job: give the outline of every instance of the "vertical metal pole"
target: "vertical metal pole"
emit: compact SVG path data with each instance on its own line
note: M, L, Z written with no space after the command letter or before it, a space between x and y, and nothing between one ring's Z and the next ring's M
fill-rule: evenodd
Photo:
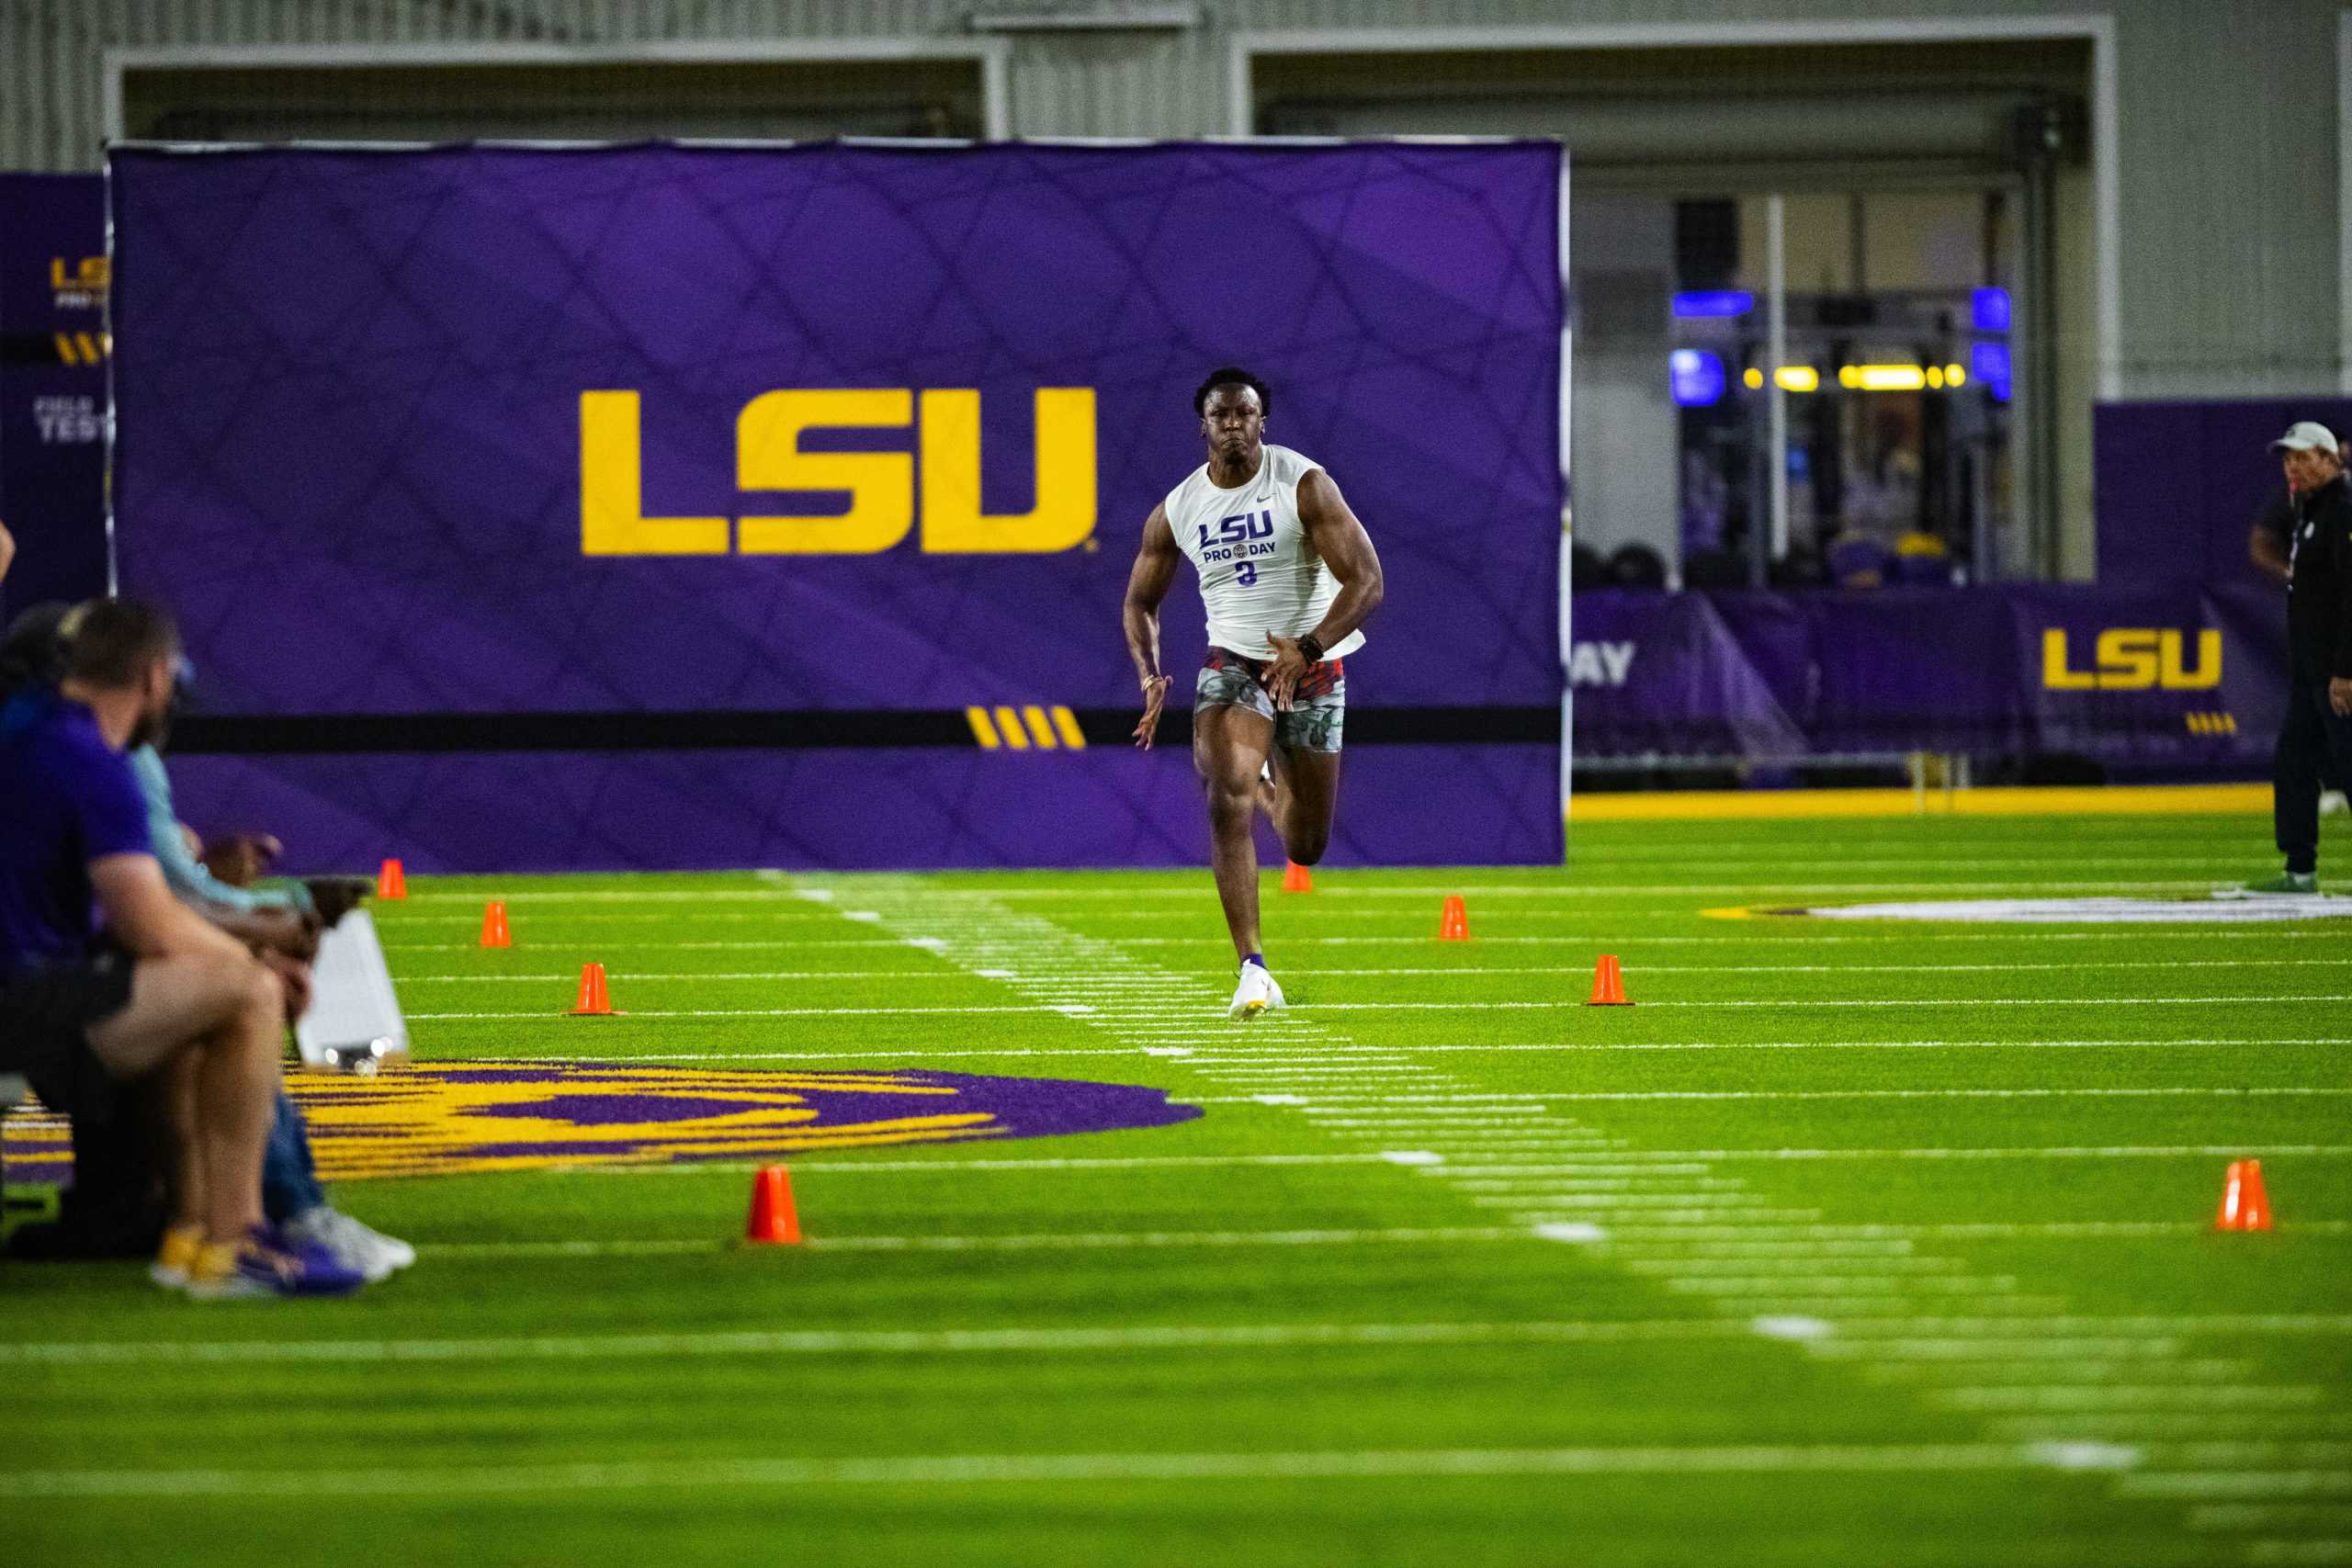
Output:
M1769 559L1775 562L1787 557L1790 536L1788 467L1788 391L1781 385L1781 373L1788 355L1784 216L1784 199L1777 194L1768 197L1768 360L1770 367L1767 379L1769 420L1770 510Z

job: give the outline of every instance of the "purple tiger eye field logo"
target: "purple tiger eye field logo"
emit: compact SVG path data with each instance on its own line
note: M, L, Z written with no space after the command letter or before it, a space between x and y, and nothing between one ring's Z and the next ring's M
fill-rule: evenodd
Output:
M858 1148L1020 1138L1170 1125L1203 1114L1156 1089L1069 1080L989 1077L931 1071L764 1071L555 1061L459 1061L422 1064L370 1078L295 1075L287 1085L309 1122L321 1178L331 1181L424 1175L747 1159ZM70 1175L70 1134L59 1118L18 1112L6 1123L6 1170L12 1183L55 1183Z

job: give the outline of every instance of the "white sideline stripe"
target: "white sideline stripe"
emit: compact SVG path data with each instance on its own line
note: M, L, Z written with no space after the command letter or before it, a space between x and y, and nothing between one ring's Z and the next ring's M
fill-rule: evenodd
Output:
M1533 1238L1526 1226L1457 1226L1418 1228L1299 1229L1287 1231L1062 1233L985 1235L952 1235L812 1236L799 1245L810 1251L874 1252L1006 1252L1326 1246L1526 1241ZM666 1239L643 1240L481 1243L429 1245L420 1250L436 1258L581 1258L709 1254L733 1250L739 1244L729 1241Z
M608 1066L645 1062L690 1062L742 1061L820 1064L831 1061L884 1060L914 1066L916 1056L923 1066L949 1059L988 1059L1026 1057L1136 1056L1136 1046L1001 1047L956 1051L912 1045L890 1051L843 1051L821 1049L634 1053L624 1058L604 1060L600 1065ZM526 1017L531 1015L502 1015L498 1017Z
M658 1010L616 1009L618 1016L654 1019L750 1017L907 1016L949 1015L959 1016L1017 1014L1070 1014L1071 1005L1040 1003L951 1007L869 1007ZM518 1021L568 1016L560 1011L503 1010L456 1012L412 1012L405 1015L412 1021Z
M1648 1162L1888 1159L1956 1160L2026 1158L2068 1158L2216 1157L2261 1158L2285 1156L2337 1157L2352 1154L2352 1145L2305 1144L2251 1144L2243 1145L2215 1145L1871 1148L1738 1149L1665 1151L1624 1150L1616 1157L1635 1166Z
M745 1487L1058 1483L1114 1480L1259 1482L1309 1479L1601 1474L1872 1473L1984 1472L2046 1468L2061 1463L2046 1446L1978 1443L1948 1445L1306 1451L922 1455L879 1458L704 1460L395 1469L356 1468L336 1479L340 1495L427 1495L635 1490L727 1491ZM0 1472L0 1496L16 1498L233 1496L315 1498L321 1482L315 1467L288 1471L217 1469Z
M1740 1338L1743 1325L1714 1318L1625 1321L1587 1320L1382 1324L1341 1323L1136 1325L1064 1328L751 1330L631 1335L400 1339L74 1341L0 1345L0 1364L226 1363L550 1360L752 1355L943 1354L1510 1343L1587 1343Z
M2211 1387L2169 1382L2154 1384L2052 1384L2034 1386L1974 1386L1922 1391L1927 1403L1956 1409L1982 1412L2026 1412L2053 1410L2132 1409L2301 1408L2321 1404L2327 1391L2316 1385L2258 1385L2241 1387Z
M2179 1472L2123 1477L2118 1483L2120 1494L2127 1496L2178 1498L2225 1497L2245 1498L2317 1497L2352 1497L2352 1472L2338 1470Z
M884 970L740 972L626 972L614 977L646 982L724 981L932 980L967 981L974 976L960 970L938 968ZM401 984L468 984L560 983L576 979L576 975L555 972L525 974L404 974L398 977Z
M2242 923L2191 927L2135 926L2085 931L2021 928L1988 932L1921 931L1914 934L1883 935L1865 932L1804 931L1791 934L1752 929L1756 922L1747 921L1739 931L1720 934L1629 934L1622 931L1545 934L1478 934L1472 939L1473 945L1512 944L1549 945L1623 943L1628 950L1652 945L1754 945L1763 943L1901 943L1907 948L1928 942L2131 942L2136 946L2146 941L2180 940L2342 940L2341 930L2304 931L2290 927L2249 929ZM1382 944L1431 945L1433 935L1419 934L1283 937L1280 946ZM1215 938L1124 936L1100 939L1113 947L1182 946L1214 952L1221 945Z
M1708 1246L1817 1246L1826 1249L1846 1243L1881 1241L1892 1243L1933 1239L2142 1239L2204 1235L2212 1227L2202 1221L2124 1222L1993 1222L1904 1224L1898 1224L1804 1226L1801 1231L1771 1226L1746 1225L1703 1230L1697 1227L1621 1227L1617 1235L1631 1245L1667 1240L1697 1247ZM2352 1235L2352 1221L2301 1221L2280 1227L2297 1234L2333 1236ZM1784 1234L1786 1241L1772 1238Z
M691 950L716 951L765 951L823 948L900 949L910 944L893 938L854 937L723 941L718 940L611 939L580 936L555 942L530 942L526 944L531 948L567 951L593 944L598 951ZM385 941L381 944L387 952L481 952L477 942L427 942Z
M1540 1096L1545 1101L1804 1100L1865 1099L1994 1099L2220 1097L2322 1097L2352 1095L2352 1087L2216 1087L1776 1090L1568 1091ZM1413 1102L1415 1096L1374 1097L1329 1095L1317 1098L1321 1103ZM1430 1096L1440 1101L1475 1097Z
M1987 856L1975 852L1973 843L1968 863L1978 866L2020 866L2047 870L2054 863L2068 867L2115 865L2143 868L2156 866L2191 866L2211 869L2215 879L2226 881L2233 870L2243 872L2244 854L2222 848L2202 854ZM1700 851L1686 852L1587 852L1584 864L1614 872L1637 873L1645 868L1679 865L1715 870L1736 866L1793 867L1800 870L1818 863L1817 852L1793 849L1787 856L1718 856ZM1915 866L1949 867L1952 857L1946 855L1898 855L1838 856L1840 867Z
M1761 1328L1728 1318L1365 1324L1187 1325L956 1330L821 1329L729 1331L607 1336L498 1336L455 1339L389 1339L74 1341L0 1343L0 1365L306 1363L527 1359L559 1360L778 1354L946 1354L1412 1344L1600 1343L1742 1338ZM1819 1347L1824 1353L1850 1358L1883 1352L1908 1359L2022 1355L2052 1358L2165 1354L2184 1335L2352 1333L2352 1317L2217 1314L2182 1317L1951 1318L1864 1314L1836 1318L1837 1342Z
M1647 1008L1718 1009L1993 1007L2279 1005L2352 1002L2352 992L2290 995L2069 998L2007 997L1988 998L1959 997L1897 998L1867 998L1643 1000L1637 1005ZM1538 1000L1485 1000L1293 1003L1290 1010L1300 1013L1344 1010L1496 1010L1580 1009L1588 1005L1582 998Z
M1499 884L1461 883L1328 885L1318 891L1318 905L1380 897L1442 898L1445 897L1613 897L1626 894L1863 892L1883 888L1949 888L1962 886L1948 879L1885 878L1848 883L1683 883L1676 882ZM824 919L829 910L790 911L790 905L810 901L805 891L790 888L642 889L548 889L505 892L420 892L408 895L405 903L477 905L497 897L514 908L547 903L758 902L806 919ZM1203 897L1198 887L1180 885L1099 887L974 889L926 885L919 890L926 904L949 912L963 904L983 909L993 904L1112 901L1125 904L1155 900L1197 905ZM1967 882L1967 887L2096 887L2167 889L2188 886L2211 887L2218 879L2210 876L2128 881L2097 878L2025 878L1998 883ZM874 919L873 910L841 911L844 919Z
M1638 964L1636 974L1859 974L2079 971L2083 964L2026 962L2007 964ZM1304 968L1290 972L1307 978L1448 976L1589 975L1590 965L1507 965L1359 968ZM2151 969L2352 966L2352 956L2319 958L2257 958L2162 961L2158 960L2098 961L2099 969Z
M1545 1042L1487 1044L1408 1043L1385 1048L1413 1055L1498 1052L1814 1050L2081 1049L2109 1048L2140 1050L2195 1047L2329 1046L2352 1044L2348 1039L2257 1037L2224 1039L2202 1038L2037 1040L1736 1041L1649 1042Z
M1480 934L1475 944L1620 946L1628 951L1649 946L1801 943L1809 946L1846 943L1901 943L1908 948L1923 943L2021 940L2030 933L1923 931L1901 936L1847 931L1792 933L1747 931L1724 935L1629 934L1623 931L1544 934ZM786 951L824 948L900 949L910 946L937 951L937 940L847 936L746 940L677 940L581 936L526 943L538 949L574 951L592 944L600 951ZM2341 941L2341 931L2223 926L2182 928L2145 927L2087 931L2033 930L2029 935L2035 943L2060 942L2131 942L2136 946L2163 940ZM1427 934L1285 936L1282 947L1373 944L1429 946L1435 939ZM1213 937L1135 937L1097 938L1106 947L1186 947L1207 954L1220 952L1223 941ZM478 942L387 942L381 943L388 952L481 952Z
M1438 1163L1436 1155L1371 1153L1267 1154L1145 1156L1093 1156L905 1160L817 1159L786 1161L794 1172L902 1173L933 1172L959 1176L973 1172L1078 1170L1170 1168L1411 1164ZM699 1162L656 1166L594 1166L570 1168L572 1173L645 1175L736 1172L779 1162L765 1160L736 1162Z

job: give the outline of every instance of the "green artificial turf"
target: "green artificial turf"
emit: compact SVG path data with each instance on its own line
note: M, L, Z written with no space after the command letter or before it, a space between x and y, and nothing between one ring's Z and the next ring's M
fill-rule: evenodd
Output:
M1714 918L1706 909L1948 897L2197 894L2265 868L2267 823L2197 817L1589 825L1562 870L1318 870L1312 894L1267 896L1266 947L1294 1009L1249 1030L1220 1021L1231 962L1205 874L412 878L410 899L376 909L421 1060L652 1061L685 1070L922 1069L1154 1086L1206 1113L1176 1125L1051 1137L813 1151L789 1158L808 1247L741 1247L747 1161L345 1181L337 1201L421 1248L415 1269L346 1303L195 1305L150 1287L140 1266L11 1266L0 1280L0 1529L11 1562L1234 1563L2158 1563L2352 1562L2352 922L2038 927ZM2260 1156L2278 1225L2267 1236L2211 1233L2225 1165ZM604 962L619 1018L567 1019L579 964ZM1592 962L1618 955L1634 1008L1586 1009ZM511 911L512 950L473 946L490 897ZM1445 894L1466 897L1472 941L1434 941Z

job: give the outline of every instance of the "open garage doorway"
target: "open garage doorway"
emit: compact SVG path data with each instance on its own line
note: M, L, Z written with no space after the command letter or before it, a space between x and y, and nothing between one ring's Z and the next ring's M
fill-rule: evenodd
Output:
M1668 579L1696 585L2062 577L2088 566L2089 415L2104 352L2094 130L2099 40L2092 35L1746 39L1729 27L1665 41L1566 29L1453 39L1434 51L1398 33L1328 48L1306 33L1246 36L1236 43L1236 78L1254 132L1288 135L1475 134L1559 137L1572 153L1575 535L1588 568L1612 558L1633 581L1653 559Z

